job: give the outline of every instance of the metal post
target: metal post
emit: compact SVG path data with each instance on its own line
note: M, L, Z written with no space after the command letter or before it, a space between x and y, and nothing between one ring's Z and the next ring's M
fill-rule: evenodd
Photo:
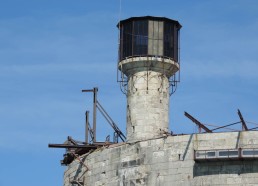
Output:
M240 120L242 124L242 130L248 131L248 128L241 113L239 109L238 108L238 113Z
M97 102L97 96L98 88L96 87L94 87L93 92L94 93L93 100L93 127L94 137L93 142L96 142L96 116Z
M93 97L93 142L96 142L96 114L97 100L97 96L98 88L96 87L92 88L94 89L86 90L82 90L82 92L93 92L94 96Z
M89 111L86 111L85 116L86 114L86 122L85 135L85 141L87 145L88 142L88 135L89 131L88 133L89 125Z

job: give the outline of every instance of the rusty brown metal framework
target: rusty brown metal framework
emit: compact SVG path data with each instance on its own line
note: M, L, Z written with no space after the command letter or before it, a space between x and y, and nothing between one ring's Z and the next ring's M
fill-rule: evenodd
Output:
M92 128L93 136L93 142L96 142L96 110L97 100L97 96L98 88L96 87L92 88L94 89L82 90L82 92L93 92L93 130ZM87 131L89 126L89 122L88 118L90 117L87 116L87 112L88 112L89 115L89 111L87 111L86 110L86 129ZM84 135L86 135L86 138L88 138L88 132ZM88 141L88 140L89 139L85 140Z
M186 118L187 117L198 126L199 130L199 133L201 133L201 129L206 130L204 131L210 133L213 132L209 129L203 124L192 116L186 112L185 113Z
M206 133L212 133L213 131L225 128L231 126L238 124L242 124L242 130L246 130L245 131L257 129L258 127L253 128L249 129L248 128L244 119L239 109L238 108L238 112L237 112L240 119L241 120L233 123L218 127L213 129L209 129L206 125L202 123L188 113L186 112L183 114L188 118L194 123L198 126L199 131L197 132L201 133L202 132L202 128Z
M78 156L82 155L98 148L119 142L119 138L123 143L126 139L126 138L122 131L121 131L97 99L97 95L98 89L97 87L92 88L94 89L82 90L82 92L93 92L93 127L91 127L89 120L89 111L86 111L85 116L85 140L84 142L75 140L71 137L69 135L67 139L63 144L49 144L48 147L51 148L64 148L66 149L66 153L64 155L64 159L60 161L62 165L67 165L71 163L74 159L78 159ZM114 135L113 142L110 142L110 136L108 135L105 142L97 142L96 139L97 110L101 113L106 120L113 129L114 131Z
M120 138L123 143L126 139L125 135L123 133L119 128L117 125L109 115L104 108L97 99L97 95L98 89L97 87L92 88L94 89L82 90L82 92L93 92L93 126L92 130L91 127L89 123L89 111L86 112L86 121L85 138L85 142L88 143L88 140L89 136L90 136L93 143L96 142L96 124L97 116L96 118L97 113L97 109L99 111L109 124L113 129L114 131L114 137L113 141L116 142L118 142L118 138ZM109 139L108 137L107 139Z

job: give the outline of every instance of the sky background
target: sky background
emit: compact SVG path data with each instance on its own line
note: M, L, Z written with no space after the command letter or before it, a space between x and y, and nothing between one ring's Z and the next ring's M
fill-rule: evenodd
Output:
M239 121L236 109L240 109L250 128L258 126L249 122L258 123L258 0L252 0L176 0L122 0L122 8L120 13L119 0L21 0L0 0L0 155L1 159L0 176L0 186L12 185L29 186L55 186L62 185L64 167L60 166L60 161L63 157L64 149L48 149L48 143L63 143L69 135L78 140L84 140L84 129L85 111L89 110L92 115L92 93L81 93L81 89L99 88L98 98L100 102L120 128L125 134L126 112L126 97L120 90L117 80L117 70L118 30L116 26L120 18L124 19L133 16L162 16L177 20L182 24L181 35L181 81L176 92L170 99L170 129L175 133L189 133L197 132L195 125L183 115L185 110L205 124L211 124L220 126ZM100 142L113 132L98 112L97 127L97 138Z

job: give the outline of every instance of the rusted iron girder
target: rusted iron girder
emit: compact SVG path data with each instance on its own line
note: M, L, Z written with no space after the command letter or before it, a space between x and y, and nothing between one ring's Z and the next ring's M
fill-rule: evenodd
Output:
M242 129L246 131L248 131L248 128L245 122L241 113L239 109L238 108L238 113L240 120L242 124Z
M186 112L185 111L184 115L197 125L199 127L206 131L207 133L211 133L213 132L209 129L203 124L196 119L192 116Z

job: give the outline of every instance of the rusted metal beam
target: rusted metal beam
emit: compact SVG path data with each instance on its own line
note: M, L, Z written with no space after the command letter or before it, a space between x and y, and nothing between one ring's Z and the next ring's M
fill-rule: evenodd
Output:
M89 127L89 111L86 111L85 116L86 116L85 120L86 119L85 123L86 121L85 125L86 123L85 130L85 142L87 145L88 141Z
M77 157L76 158L81 164L85 166L87 170L86 171L90 170L89 169L87 165L80 159L80 157L73 152L70 152L75 156L73 157Z
M207 133L211 133L213 132L209 129L203 124L196 119L192 116L186 112L183 114L187 117L199 127L206 131Z
M48 144L48 147L51 148L89 148L93 147L93 148L98 146L94 145L76 145L62 144Z
M238 113L240 120L242 124L242 129L246 131L248 131L248 128L245 122L241 113L239 109L238 108Z
M82 92L93 92L93 89L85 89L87 90L82 90Z
M99 88L95 87L92 89L82 90L82 92L93 92L93 142L96 142L96 118L97 112L96 114L97 104L97 95L98 89Z
M126 140L126 137L118 127L112 119L108 114L106 111L98 101L97 102L97 108L106 120L117 134L123 142Z
M96 143L88 144L75 144L77 145L73 144L48 144L48 147L51 148L95 148L107 145L114 144L110 142L106 143L108 142L94 142Z
M94 93L93 100L93 129L94 137L93 142L96 142L96 118L97 110L96 112L97 106L97 96L98 88L96 87L94 87L93 92Z
M79 186L84 186L85 181L85 177L83 177L83 180L78 180L80 179L76 180L70 180L70 179L69 177L69 182L74 185L75 184L77 184ZM88 170L87 169L87 171L88 171Z

